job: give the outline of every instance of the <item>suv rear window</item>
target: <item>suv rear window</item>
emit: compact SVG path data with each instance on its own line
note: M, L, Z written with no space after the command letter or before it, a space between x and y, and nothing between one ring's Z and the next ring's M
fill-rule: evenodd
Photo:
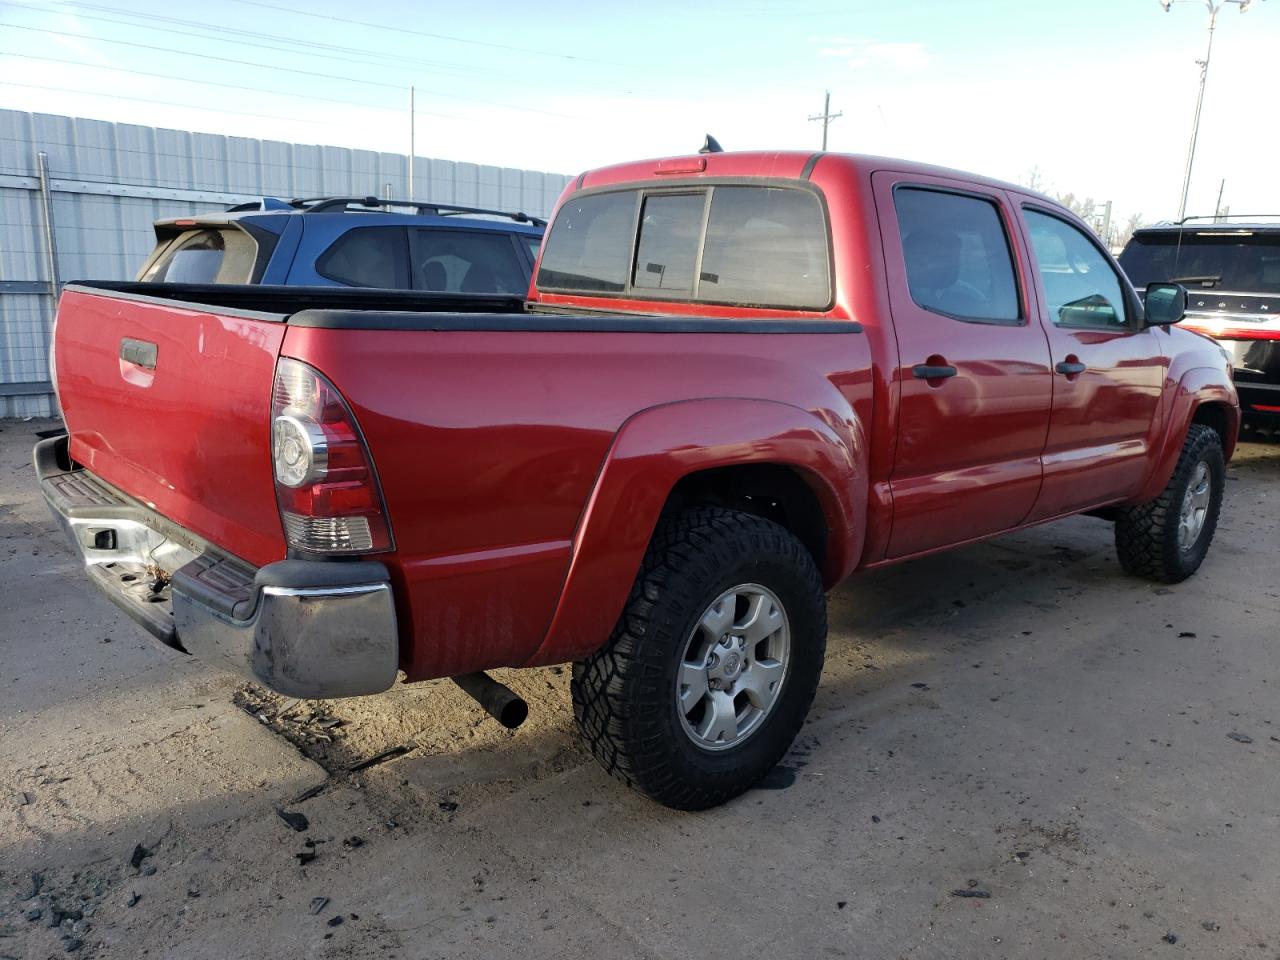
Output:
M247 233L235 227L194 229L180 233L155 262L145 269L139 278L141 282L211 284L243 284L251 282L258 250L257 242Z
M626 295L646 299L676 299L750 306L826 310L832 301L828 233L822 204L815 191L800 188L744 185L719 185L708 187L614 191L570 199L559 212L546 239L537 285L540 289L601 295Z
M1280 231L1197 231L1189 229L1181 231L1138 232L1128 243L1119 258L1119 263L1135 286L1141 290L1150 282L1177 281L1191 288L1218 289L1235 293L1280 294Z

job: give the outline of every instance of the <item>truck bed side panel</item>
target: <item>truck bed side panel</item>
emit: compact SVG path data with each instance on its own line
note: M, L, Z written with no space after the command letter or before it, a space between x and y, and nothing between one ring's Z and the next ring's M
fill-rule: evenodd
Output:
M402 666L412 680L528 661L540 647L559 601L580 521L615 435L628 419L649 408L684 400L761 394L832 422L870 415L869 349L862 333L674 333L490 330L351 330L290 326L282 353L315 365L344 392L367 438L386 498L398 550L386 559L397 587L403 630ZM750 443L742 443L743 460L750 459Z

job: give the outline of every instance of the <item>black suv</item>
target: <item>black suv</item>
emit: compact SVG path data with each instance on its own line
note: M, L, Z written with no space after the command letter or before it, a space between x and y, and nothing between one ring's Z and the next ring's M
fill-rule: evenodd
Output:
M1163 224L1138 230L1121 253L1118 261L1139 291L1152 281L1177 281L1189 289L1188 308L1182 325L1216 338L1231 355L1244 423L1254 426L1280 427L1280 216L1273 222L1220 221L1202 222L1204 218L1189 218L1177 224Z

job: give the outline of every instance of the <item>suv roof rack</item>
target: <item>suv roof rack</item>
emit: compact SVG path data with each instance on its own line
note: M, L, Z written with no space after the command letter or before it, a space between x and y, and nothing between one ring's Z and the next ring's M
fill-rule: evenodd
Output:
M1212 223L1228 223L1236 221L1256 222L1264 218L1280 221L1280 213L1266 213L1262 214L1228 214L1188 216L1179 221L1173 221L1177 226L1194 221L1208 221Z
M520 223L526 223L542 227L547 225L547 220L523 213L422 201L382 199L372 196L359 197L323 197L291 199L288 206L310 213L323 212L342 212L353 206L366 209L389 207L410 207L420 213L439 216L468 215L483 215L501 217Z

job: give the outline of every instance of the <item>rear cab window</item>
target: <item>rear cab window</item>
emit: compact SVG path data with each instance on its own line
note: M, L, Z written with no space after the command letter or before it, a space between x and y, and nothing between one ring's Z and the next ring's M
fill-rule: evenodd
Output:
M664 299L739 306L820 311L829 309L833 300L829 232L824 208L817 192L802 185L700 184L606 190L570 198L561 208L545 240L536 287L542 291L647 300Z
M140 282L161 283L224 284L246 284L254 281L259 251L258 243L250 234L235 226L199 227L183 231L161 246L159 255L144 267L138 278Z

